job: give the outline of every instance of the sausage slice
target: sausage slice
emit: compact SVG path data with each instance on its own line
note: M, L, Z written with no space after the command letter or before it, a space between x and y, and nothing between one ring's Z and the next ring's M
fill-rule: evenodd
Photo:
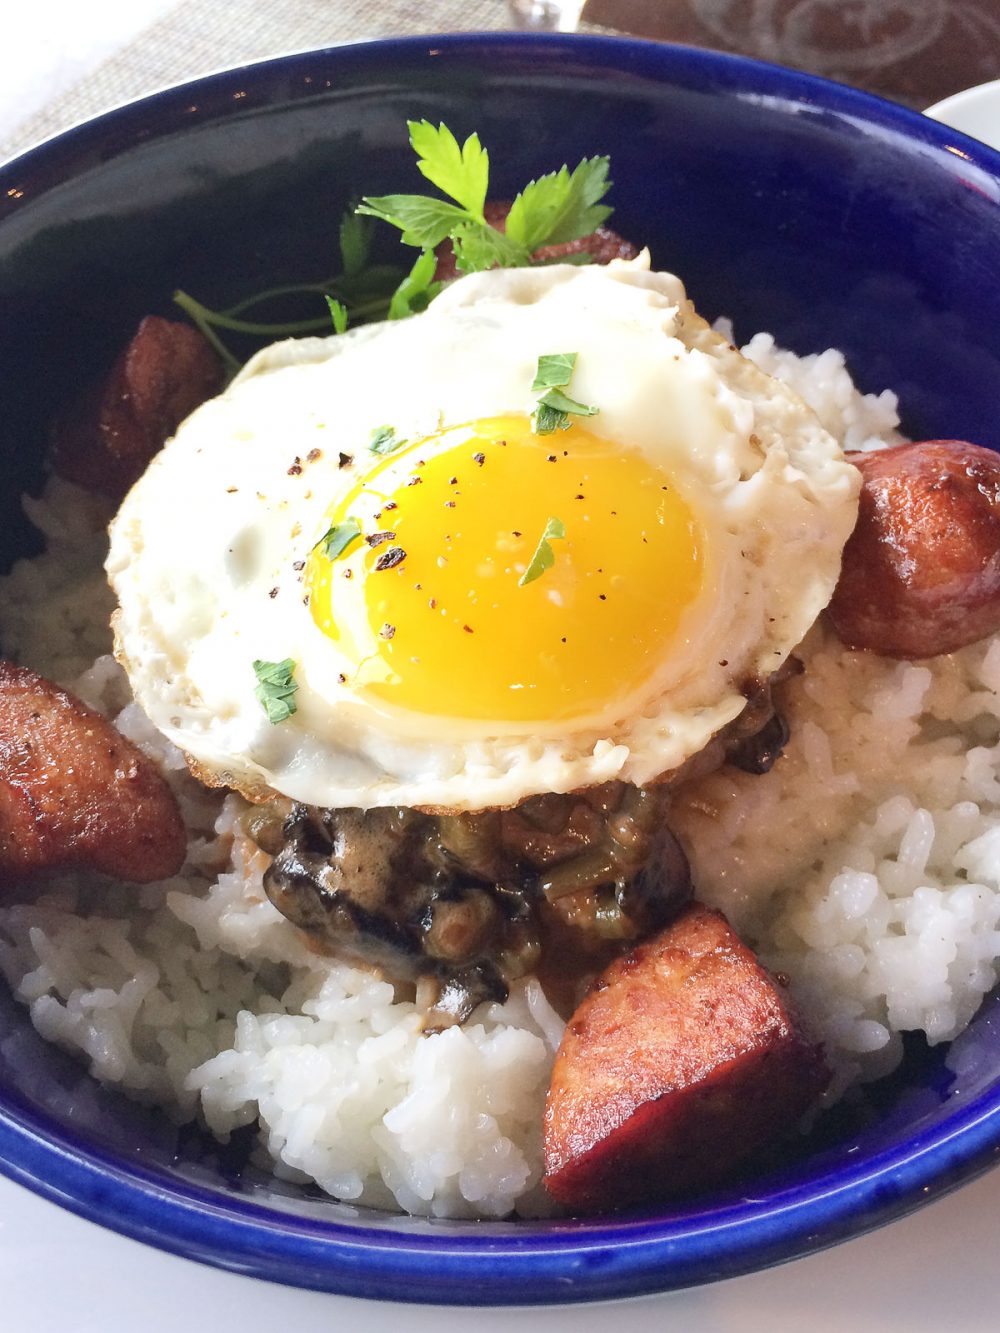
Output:
M864 476L856 527L844 549L840 578L827 611L838 636L849 646L899 658L919 659L953 651L1000 629L1000 455L986 448L958 440L930 440L863 454L846 455Z
M177 874L185 858L186 835L175 797L153 764L104 717L35 672L0 660L0 882L13 882L40 872L85 866L126 881L146 883Z
M147 315L105 379L90 389L57 419L53 430L52 453L54 469L63 477L119 502L187 414L222 388L222 369L219 358L201 334L189 325Z
M545 1185L554 1199L578 1212L602 1212L649 1200L693 1193L724 1180L749 1155L791 1129L829 1081L820 1050L799 1032L781 987L760 965L721 915L696 902L665 930L614 962L600 977L570 1020L557 1054L546 1106L544 1130Z
M536 251L533 258L537 260L557 261L578 254L589 254L595 264L606 265L616 258L633 259L639 253L638 248L609 228L600 226L593 234L574 241L543 247ZM446 240L437 249L437 265L434 275L435 280L450 281L458 276L452 244ZM489 224L502 230L511 205L506 202L488 201L484 208L484 217Z

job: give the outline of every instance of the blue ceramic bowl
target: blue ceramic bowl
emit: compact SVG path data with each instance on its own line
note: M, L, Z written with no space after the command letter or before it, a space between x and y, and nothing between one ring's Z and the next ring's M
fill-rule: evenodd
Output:
M501 197L532 175L599 151L612 155L616 228L651 245L656 264L682 274L702 311L734 317L738 336L765 327L798 352L843 347L863 389L896 388L912 435L961 437L1000 446L1000 156L933 122L840 86L724 55L611 39L502 36L410 39L301 55L223 74L160 94L66 133L0 170L0 425L8 482L0 499L0 528L9 558L29 545L16 496L39 479L46 420L60 399L119 346L142 313L169 312L170 293L179 284L222 306L262 286L324 274L334 245L332 222L352 197L416 187L405 118L443 119L462 136L476 128L493 151ZM900 1072L857 1106L824 1120L796 1159L776 1161L747 1183L682 1206L595 1221L465 1224L405 1219L338 1205L260 1175L235 1156L99 1088L70 1060L35 1037L22 1009L0 995L0 1170L94 1221L194 1259L276 1280L377 1298L502 1304L607 1298L707 1281L787 1259L885 1222L991 1165L1000 1144L1000 1009L989 1000L947 1066L942 1053L913 1045Z

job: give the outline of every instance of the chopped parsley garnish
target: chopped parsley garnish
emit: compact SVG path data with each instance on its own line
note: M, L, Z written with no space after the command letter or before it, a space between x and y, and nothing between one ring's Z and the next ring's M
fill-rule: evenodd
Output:
M373 430L368 446L370 451L378 455L384 455L394 452L406 444L407 440L396 436L395 427L384 425Z
M325 555L332 561L336 559L347 551L353 543L361 538L361 528L358 519L351 517L340 523L331 525L327 531L315 545L313 549L322 547Z
M531 386L532 392L554 388L566 387L571 380L578 353L543 355L539 357L535 377Z
M583 404L571 398L558 389L551 389L541 398L533 416L535 433L541 435L551 434L556 430L567 430L571 424L568 418L570 414L582 416L592 416L598 414L599 408Z
M285 720L296 712L296 705L293 698L299 687L293 678L295 662L289 658L276 663L258 659L252 663L258 684L254 692L257 699L262 705L271 724L277 724Z
M609 189L607 156L582 160L571 173L566 165L529 183L515 198L502 231L484 218L489 176L489 156L474 133L460 146L450 128L425 121L407 121L419 171L449 199L415 195L392 195L364 198L357 212L387 221L401 230L403 243L431 253L446 238L452 241L458 270L463 273L531 264L533 252L544 246L565 243L591 234L613 211L599 202Z
M539 357L535 377L531 386L533 391L546 389L533 415L533 431L539 435L546 435L570 427L569 415L592 416L598 413L598 408L581 403L561 391L569 384L573 374L577 357L576 353L543 355Z
M544 572L553 566L555 557L550 544L551 540L565 538L565 524L557 518L550 517L528 566L518 582L518 586L524 586L540 577Z

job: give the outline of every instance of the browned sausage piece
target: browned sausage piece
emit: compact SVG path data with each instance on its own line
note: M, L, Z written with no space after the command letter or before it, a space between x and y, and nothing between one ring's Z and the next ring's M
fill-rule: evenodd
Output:
M543 247L536 251L533 257L539 260L558 260L575 254L584 253L591 255L595 264L606 265L614 258L631 259L639 253L637 247L606 227L601 226L591 235L567 243ZM438 281L450 281L458 276L453 248L450 241L445 241L437 249L437 265L434 276ZM484 208L484 216L489 224L502 230L511 205L506 202L487 202Z
M197 329L152 315L144 319L105 380L90 389L54 422L52 446L53 467L61 476L119 501L181 422L192 410L221 389L223 371L217 355Z
M615 961L600 977L570 1020L557 1055L546 1107L544 1132L545 1184L553 1198L577 1212L605 1211L649 1200L698 1192L724 1180L750 1154L789 1131L825 1086L828 1078L819 1049L798 1032L781 989L719 914L695 903L664 931Z
M144 883L175 875L185 861L186 835L175 798L155 766L105 718L40 675L7 662L0 662L0 882L10 883L38 872L75 867L89 867L123 880Z
M844 550L841 575L827 613L836 632L847 645L898 658L922 658L950 652L1000 629L1000 456L986 448L956 440L931 440L847 457L864 475L857 525Z

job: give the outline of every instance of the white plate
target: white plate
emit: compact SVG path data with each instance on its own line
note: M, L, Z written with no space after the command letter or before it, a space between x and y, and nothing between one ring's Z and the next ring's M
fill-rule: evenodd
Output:
M1000 79L957 93L927 109L925 114L981 141L996 149L1000 149Z

